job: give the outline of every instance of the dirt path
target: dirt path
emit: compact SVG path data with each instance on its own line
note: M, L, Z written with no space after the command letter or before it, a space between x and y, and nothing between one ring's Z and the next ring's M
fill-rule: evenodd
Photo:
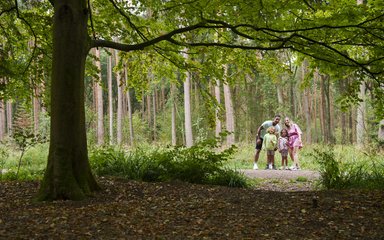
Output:
M315 180L319 179L320 175L318 171L304 170L295 171L285 170L262 170L242 169L244 170L239 170L247 176L251 178L273 179L278 179L285 180L296 179L300 177L306 178L308 180Z

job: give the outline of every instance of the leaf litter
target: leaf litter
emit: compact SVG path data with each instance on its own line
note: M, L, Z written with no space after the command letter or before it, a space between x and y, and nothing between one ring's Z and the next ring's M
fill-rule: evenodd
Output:
M30 182L4 181L0 182L0 239L384 239L384 196L382 191L343 190L322 191L310 189L309 183L297 184L288 181L278 184L274 181L266 181L254 188L243 189L218 186L200 185L179 182L159 183L151 183L125 180L114 178L100 178L99 182L103 189L92 197L82 201L33 202L33 198L37 193L39 182Z

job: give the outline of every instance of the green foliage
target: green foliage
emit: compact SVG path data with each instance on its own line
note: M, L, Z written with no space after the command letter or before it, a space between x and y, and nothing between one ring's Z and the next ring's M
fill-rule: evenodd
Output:
M224 163L233 153L235 149L234 147L229 148L222 151L215 151L217 144L216 140L207 140L196 145L190 148L180 146L176 147L156 148L139 148L129 151L125 151L120 148L116 148L106 147L92 150L90 156L90 161L93 169L97 175L112 175L131 179L147 181L171 181L178 180L192 183L205 184L217 184L238 187L243 187L247 186L245 177L233 170L229 169L223 167Z
M341 158L336 158L333 147L325 147L321 149L314 149L314 153L311 155L320 163L321 185L328 189L345 189L349 188L372 189L384 189L384 164L382 160L380 162L380 156L376 155L369 155L369 161L356 161L358 160L347 161Z
M0 179L5 180L38 180L42 178L44 174L44 170L46 166L46 162L48 153L48 143L37 144L28 149L28 151L25 151L23 155L23 160L24 161L20 162L20 157L22 153L17 147L8 143L1 146L0 151L0 170L3 174L0 174Z

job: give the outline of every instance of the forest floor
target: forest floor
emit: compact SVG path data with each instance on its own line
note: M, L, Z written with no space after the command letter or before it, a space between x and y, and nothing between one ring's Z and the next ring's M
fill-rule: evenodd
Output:
M99 182L103 190L87 200L79 201L34 202L33 199L39 186L39 182L0 181L0 239L384 239L384 193L379 191L343 190L331 191L315 190L315 178L285 178L264 178L254 187L246 189L192 184L179 182L159 183L149 183L110 178L100 178ZM291 174L274 172L264 173L260 171L249 172L254 174Z

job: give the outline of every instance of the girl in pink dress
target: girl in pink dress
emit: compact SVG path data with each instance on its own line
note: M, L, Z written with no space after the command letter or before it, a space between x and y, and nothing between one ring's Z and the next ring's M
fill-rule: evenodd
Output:
M289 140L288 139L289 154L293 162L293 166L289 168L291 169L289 170L300 170L300 165L298 155L298 150L302 148L302 142L301 138L302 132L298 125L294 123L287 117L286 116L284 123L286 128L288 132L288 136Z

